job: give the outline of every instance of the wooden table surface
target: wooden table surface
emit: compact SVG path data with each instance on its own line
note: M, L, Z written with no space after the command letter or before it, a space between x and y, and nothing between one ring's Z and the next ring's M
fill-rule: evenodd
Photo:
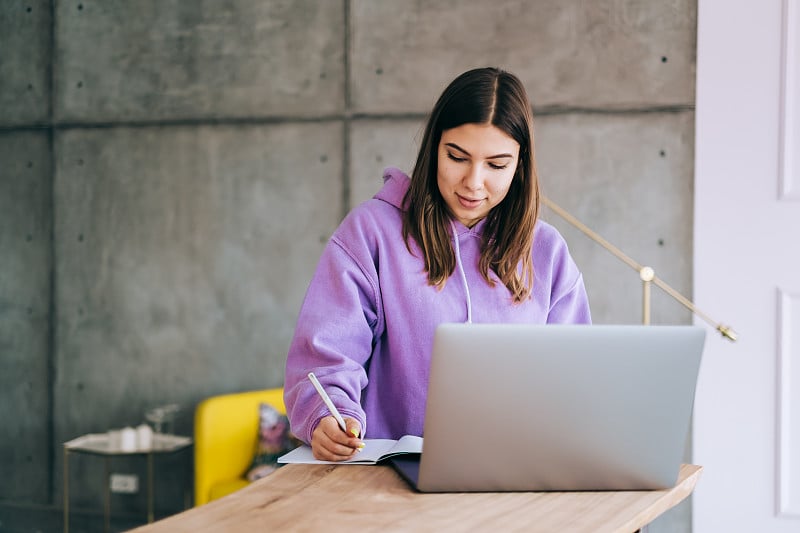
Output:
M703 468L695 465L682 465L677 485L669 490L610 492L559 492L465 493L423 494L414 491L390 466L325 465L291 464L237 492L223 498L133 530L137 533L215 532L248 533L259 531L346 531L350 533L369 531L459 531L478 530L544 532L609 532L630 533L644 526L691 494Z

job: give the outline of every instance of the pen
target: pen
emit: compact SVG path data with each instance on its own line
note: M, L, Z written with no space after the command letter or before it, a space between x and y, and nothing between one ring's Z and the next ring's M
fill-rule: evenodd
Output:
M313 372L309 372L308 377L333 416L336 420L342 430L346 433L347 431L345 422L330 398L316 377Z

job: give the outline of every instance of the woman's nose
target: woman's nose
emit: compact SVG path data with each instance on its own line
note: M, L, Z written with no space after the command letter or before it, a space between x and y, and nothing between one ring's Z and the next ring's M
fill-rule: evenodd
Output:
M480 166L475 164L471 164L468 168L466 174L463 179L463 182L466 187L471 190L476 190L482 188L482 172Z

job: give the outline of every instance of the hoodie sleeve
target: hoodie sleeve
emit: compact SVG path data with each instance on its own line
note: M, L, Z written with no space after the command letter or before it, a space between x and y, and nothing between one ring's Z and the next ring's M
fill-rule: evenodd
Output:
M359 257L344 248L335 233L324 250L303 302L287 357L284 389L284 397L292 432L303 441L310 443L312 433L321 418L330 414L328 410L307 377L308 372L314 372L343 417L353 417L361 423L362 435L366 432L365 414L361 406L361 393L368 383L365 368L372 351L379 308L375 268L367 252Z
M538 224L538 229L534 242L534 259L539 258L539 263L537 267L544 271L535 274L547 287L549 306L547 317L547 324L591 324L591 317L589 303L581 272L571 256L566 242L554 227L542 222Z
M553 292L554 299L551 304L547 319L547 323L552 324L591 324L591 318L588 298L583 281L582 275L578 273L571 287L565 291Z

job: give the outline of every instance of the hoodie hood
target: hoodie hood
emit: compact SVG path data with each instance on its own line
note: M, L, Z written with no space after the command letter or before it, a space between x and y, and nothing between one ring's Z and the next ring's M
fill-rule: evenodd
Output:
M390 167L384 170L383 178L384 184L380 191L373 197L375 198L384 201L397 208L403 210L403 198L410 185L410 178L401 169Z
M402 206L404 196L410 185L410 178L402 171L394 167L390 167L384 170L384 185L380 191L375 195L376 199L384 201L401 210L404 210ZM450 220L451 235L457 266L457 272L464 289L466 304L466 322L472 322L472 309L469 285L465 273L461 255L458 227L455 220ZM459 224L466 233L470 232L463 225Z

